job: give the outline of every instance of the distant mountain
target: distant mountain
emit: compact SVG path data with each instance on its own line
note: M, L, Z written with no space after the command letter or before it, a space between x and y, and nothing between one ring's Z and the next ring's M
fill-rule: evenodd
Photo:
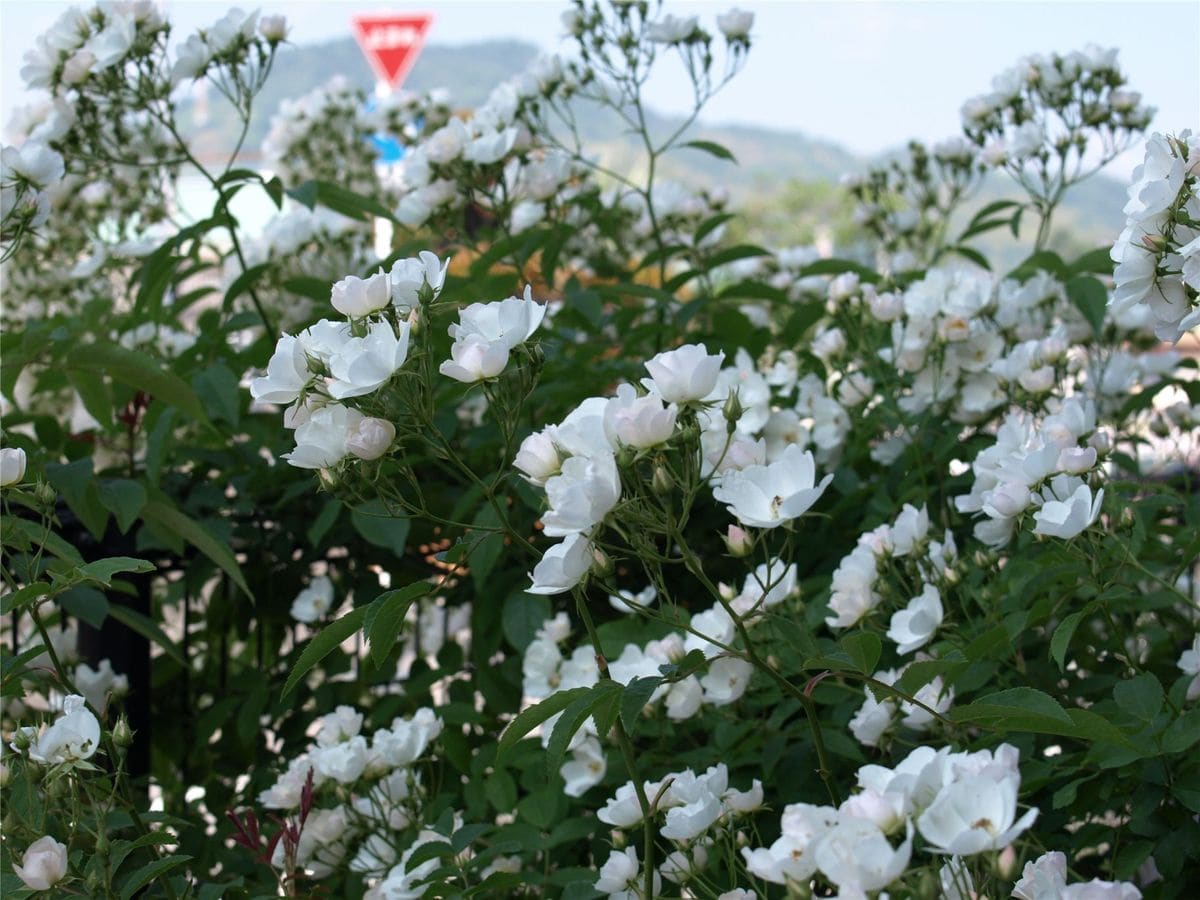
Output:
M796 132L750 126L702 122L694 125L686 138L718 142L728 148L739 162L736 166L696 149L684 148L662 160L661 174L697 186L723 186L750 217L743 230L748 237L778 245L811 240L814 229L835 234L850 228L845 196L832 187L844 173L864 170L872 161L836 144ZM491 41L466 45L430 45L423 50L403 87L420 91L441 87L450 90L456 108L471 108L484 101L495 85L522 71L539 54L536 46L518 41ZM249 153L256 153L282 100L305 94L339 74L369 93L376 79L353 38L347 37L313 45L283 47L261 96L244 146ZM1055 219L1062 251L1084 250L1112 240L1122 227L1123 184L1098 175L1073 189ZM625 132L619 119L602 109L579 109L580 130L588 148L613 170L634 172L644 162L639 141ZM227 154L236 139L237 124L231 111L219 96L185 109L184 123L204 151ZM1017 196L1005 178L994 178L982 189L977 205L1002 196ZM668 135L682 123L681 118L652 113L648 123L653 135ZM987 239L987 250L1004 253L1004 237L997 233Z

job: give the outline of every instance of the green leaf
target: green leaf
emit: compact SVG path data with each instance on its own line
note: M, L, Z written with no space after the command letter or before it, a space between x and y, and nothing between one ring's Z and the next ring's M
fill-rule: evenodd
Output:
M798 277L806 277L812 275L836 275L848 272L852 272L858 275L862 281L873 283L878 281L880 277L878 273L869 267L853 261L834 257L818 260L801 268L798 273Z
M100 480L97 485L98 495L102 503L114 516L120 531L125 534L137 518L145 504L147 497L145 487L140 483L130 479L113 478Z
M980 267L986 271L991 271L991 267L986 257L978 251L970 247L963 245L956 245L946 248L951 252L955 253L967 259Z
M310 544L315 548L319 547L323 538L339 517L343 504L338 499L330 499L325 505L321 512L308 529L306 535Z
M1092 276L1082 275L1070 279L1066 284L1067 296L1089 323L1096 337L1100 337L1103 332L1104 322L1108 299L1107 290L1099 280Z
M1072 274L1094 274L1112 276L1114 265L1110 255L1110 248L1102 247L1087 252L1082 255L1069 266L1067 271Z
M83 586L77 586L62 593L58 598L58 603L69 613L97 629L101 628L109 613L110 605L104 594L94 588Z
M413 601L433 591L433 585L427 582L418 582L402 588L386 592L378 597L371 603L365 616L363 629L369 643L369 657L376 667L380 667L396 643L406 615Z
M561 765L566 751L573 737L590 717L600 698L598 691L594 688L584 688L584 693L571 702L563 711L559 719L555 722L545 754L545 764L548 771L557 771Z
M1184 752L1200 741L1200 709L1193 709L1183 715L1177 720L1164 732L1162 740L1162 747L1165 752L1173 753Z
M62 494L66 503L84 525L98 540L102 539L107 525L108 513L100 499L90 457L86 457L67 464L48 464L45 469L50 484Z
M224 363L216 362L194 376L193 384L202 399L211 418L223 421L235 426L239 423L241 408L241 389L238 378Z
M730 161L736 163L737 161L732 152L721 144L715 142L704 140L692 140L684 143L678 146L700 150L719 159Z
M581 698L590 696L591 688L581 687L555 693L538 703L529 707L516 716L504 731L500 738L497 749L497 760L534 729Z
M352 523L361 536L371 544L391 550L397 557L404 556L406 541L410 527L410 521L408 517L393 515L383 500L376 498L353 508L351 514Z
M1144 673L1132 679L1120 682L1114 687L1113 698L1119 708L1130 716L1143 722L1151 722L1161 710L1164 702L1164 691L1159 681L1153 674Z
M1094 612L1095 604L1089 603L1086 607L1065 617L1059 624L1055 630L1050 643L1050 656L1057 664L1061 672L1065 669L1065 658L1071 641L1078 626L1084 618Z
M194 546L224 571L253 603L254 597L232 552L203 528L201 524L169 504L166 498L148 500L142 511L143 519L154 527L168 534L176 535Z
M120 893L121 900L130 900L138 891L158 878L189 861L193 857L185 855L178 855L155 860L132 873L122 886Z
M177 662L186 666L186 662L183 655L176 644L167 636L157 623L142 613L117 603L110 603L108 610L108 614L147 639L159 645L170 656Z
M636 731L641 719L641 713L651 696L663 681L662 677L652 676L644 676L633 679L625 688L621 698L620 709L620 718L627 733L632 736Z
M314 636L305 647L287 680L282 692L282 696L288 695L304 676L317 664L345 640L360 630L369 607L365 605L353 609L345 615L331 623Z
M39 597L50 594L52 589L50 585L43 582L37 582L0 596L0 615L5 615L18 610L31 603Z
M602 740L607 738L617 720L624 691L624 686L618 682L606 679L599 682L593 689L596 696L596 702L592 711L592 716L595 722L598 734Z
M501 522L496 511L490 503L483 506L472 522L480 531L472 531L468 537L472 544L468 565L477 590L482 594L490 587L489 577L504 549L504 533L499 529Z
M87 412L100 423L103 429L111 429L114 424L112 391L103 379L85 375L67 368L66 376L78 394Z
M106 342L92 342L79 347L70 356L66 365L69 373L75 373L82 377L94 377L98 374L107 375L115 380L175 407L204 426L211 427L202 403L191 387L177 375L148 355Z
M1067 268L1061 257L1051 251L1039 251L1032 254L1008 274L1008 276L1023 281L1040 271L1044 271L1062 280L1066 280L1067 274Z
M331 290L331 286L328 281L309 276L294 276L283 280L281 285L284 290L307 297L321 303L329 302Z
M14 531L36 546L40 546L56 557L76 566L84 565L84 561L78 550L60 536L45 528L39 523L17 517L7 517L4 523L5 537L10 539Z
M547 619L551 618L551 605L549 599L542 595L528 594L522 590L510 594L504 602L501 617L501 625L505 637L514 648L523 651L534 638L537 631Z
M285 192L290 196L311 209L318 204L353 219L369 221L371 216L375 216L397 222L391 211L373 199L356 193L331 182L311 180Z
M225 293L222 308L227 312L231 309L234 302L238 296L250 290L261 276L271 267L271 263L267 262L255 265L243 271L233 282Z
M111 585L112 577L118 573L127 572L141 573L155 571L155 565L149 561L127 557L111 557L92 562L78 568L78 574L87 580L97 582L107 587Z
M869 632L864 631L848 635L838 642L857 670L869 676L874 672L881 653L881 642L878 636Z
M760 246L751 244L742 244L724 248L708 257L706 261L707 265L712 268L744 259L766 257L772 255L770 251Z

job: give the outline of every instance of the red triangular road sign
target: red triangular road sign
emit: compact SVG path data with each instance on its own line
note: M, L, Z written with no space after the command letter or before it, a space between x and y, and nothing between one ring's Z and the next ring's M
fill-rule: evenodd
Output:
M400 85L415 61L423 45L426 34L433 20L433 15L428 13L357 15L352 20L356 37L361 48L379 79L394 89Z

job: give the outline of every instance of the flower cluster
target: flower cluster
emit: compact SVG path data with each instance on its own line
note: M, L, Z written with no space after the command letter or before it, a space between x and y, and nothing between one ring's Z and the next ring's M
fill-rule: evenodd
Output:
M414 142L422 133L436 129L449 118L451 100L445 91L434 91L424 94L402 91L376 101L373 108L368 107L365 94L340 75L327 84L300 97L283 101L271 121L269 130L263 142L263 153L275 173L288 185L297 185L310 180L330 181L366 196L378 197L385 188L375 168L376 153L370 139L378 134Z
M848 175L842 182L856 202L854 220L871 234L883 249L892 255L891 268L900 270L931 262L944 245L951 215L980 186L982 170L976 147L959 136L945 140L930 148L916 141L910 142L905 155L868 170L864 175Z
M405 861L422 838L412 841L413 830L420 830L424 793L416 766L442 731L443 723L432 709L420 708L410 718L396 717L388 728L376 729L369 739L362 733L363 715L346 705L321 718L314 743L303 753L289 761L285 771L257 798L265 808L285 811L299 808L308 789L319 799L328 798L334 805L317 805L307 812L295 862L315 878L325 877L346 859L350 868L374 878L414 882L420 877L403 869ZM282 854L282 845L276 845L276 854Z
M607 662L608 676L620 684L629 684L638 678L658 677L663 667L678 664L690 651L700 651L708 661L706 671L657 685L643 706L644 715L661 709L670 721L685 721L699 714L703 707L724 707L739 701L749 686L752 667L742 659L725 652L736 640L736 626L730 612L752 628L768 610L778 606L797 592L797 567L776 559L760 565L746 577L741 590L720 585L724 601L692 615L687 632L673 632L642 646L627 642L618 657ZM559 690L595 686L601 674L592 645L579 645L566 657L562 647L572 632L565 612L552 619L544 622L522 656L523 694L528 701L543 700ZM608 767L601 742L609 736L596 734L594 719L588 719L571 740L572 759L560 768L567 796L580 796L602 779ZM613 597L628 611L637 600L630 591L626 597ZM543 728L543 744L549 743L557 715ZM636 596L645 598L647 590Z
M1094 487L1101 453L1110 450L1110 441L1105 431L1097 431L1094 404L1076 396L1063 401L1058 411L1039 419L1017 412L1008 415L996 433L995 444L979 453L971 465L975 478L971 493L954 498L959 512L984 514L973 530L976 538L994 548L1007 545L1031 508L1034 534L1067 540L1078 535L1099 519L1105 489Z
M420 257L398 261L389 273L381 272L364 279L351 275L333 285L331 303L348 321L322 320L295 336L285 335L279 340L265 375L252 381L250 391L256 400L289 406L284 422L296 431L296 450L286 456L291 464L304 468L328 468L350 454L362 459L377 459L389 450L396 430L390 421L364 415L360 410L339 401L370 395L393 378L408 358L411 311L421 302L430 303L442 290L446 268L432 253L424 252Z
M1157 335L1160 340L1178 342L1185 333L1200 326L1200 136L1184 131L1177 138L1155 133L1147 142L1145 160L1134 172L1125 208L1126 226L1112 248L1111 257L1115 263L1114 290L1108 303L1118 313L1147 306Z
M670 773L655 782L644 782L643 797L652 798L654 819L662 822L657 827L658 835L674 847L654 874L655 892L661 891L663 879L684 886L702 874L708 863L710 846L735 830L738 822L763 806L763 786L757 778L745 792L730 787L727 766L718 764L699 774L690 769ZM639 859L632 847L622 851L614 850L601 868L594 888L612 898L640 897ZM597 813L598 820L616 829L627 829L643 823L643 811L634 783L626 782Z
M1030 809L1017 818L1017 801L1020 785L1017 748L1004 743L994 751L954 752L947 748L918 747L893 769L873 764L862 767L857 774L858 791L838 807L797 804L786 806L781 821L782 834L770 847L742 849L748 872L771 883L806 882L818 875L846 897L883 890L902 877L909 865L916 835L922 839L927 852L959 857L1005 848L1037 819L1038 809ZM970 896L969 890L952 896Z
M1092 45L1067 55L1029 56L993 79L992 92L967 100L961 111L964 132L981 151L981 158L988 165L1004 169L1021 184L1044 209L1052 207L1065 187L1079 180L1121 153L1149 122L1154 110L1142 105L1140 93L1126 89L1126 78L1117 64L1117 51Z

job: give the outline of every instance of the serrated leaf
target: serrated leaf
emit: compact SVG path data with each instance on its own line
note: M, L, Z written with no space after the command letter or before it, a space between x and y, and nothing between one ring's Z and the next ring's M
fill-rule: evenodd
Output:
M413 602L433 590L433 585L427 582L418 582L402 588L386 592L372 602L364 619L363 629L369 643L369 657L376 667L380 667L396 643L406 615Z
M624 686L618 682L606 679L599 682L593 689L596 696L596 702L592 710L592 716L595 722L598 734L602 739L608 736L616 722L619 712L624 690Z
M1119 709L1141 722L1151 722L1161 710L1164 702L1164 692L1161 684L1153 674L1144 673L1133 678L1116 684L1113 691L1113 697Z
M855 634L848 635L839 641L841 647L855 667L864 674L870 675L874 672L881 654L882 645L879 637L870 632L863 631Z
M559 719L555 722L545 754L545 763L548 771L557 771L562 764L565 753L572 739L591 715L600 698L595 688L586 688L584 694L576 698L563 711Z
M620 718L627 733L632 736L636 731L641 719L641 713L652 695L663 681L662 677L652 676L644 676L633 679L625 688L621 698L620 709Z
M582 687L563 691L559 691L518 714L501 735L497 749L497 760L514 745L534 729L585 695L590 695L591 688Z
M302 678L317 664L345 640L361 629L369 606L365 605L357 607L328 625L314 636L305 647L287 680L282 691L282 696L288 695Z

